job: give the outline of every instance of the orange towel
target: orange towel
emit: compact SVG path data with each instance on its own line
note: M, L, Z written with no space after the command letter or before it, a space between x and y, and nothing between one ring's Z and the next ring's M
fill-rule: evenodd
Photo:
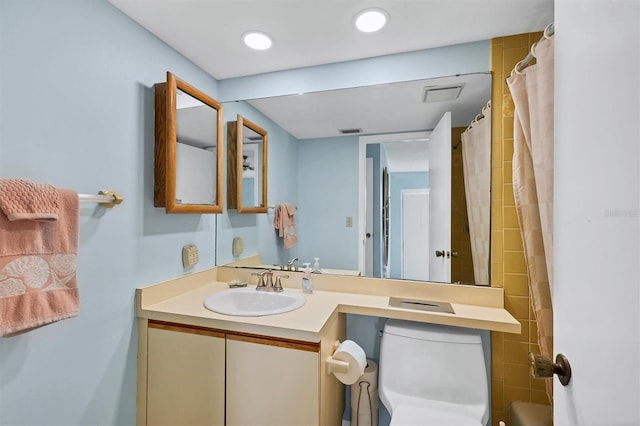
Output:
M34 220L54 220L58 219L59 202L59 196L56 188L50 185L32 182L19 179L0 179L0 208L10 221L27 219Z
M295 207L290 204L283 203L277 206L275 215L274 224L275 229L279 231L279 236L284 239L284 247L288 249L294 246L297 242L297 238L295 228Z
M78 315L79 303L76 275L76 260L78 240L78 196L75 191L64 189L56 189L59 203L58 219L48 221L26 220L9 220L8 215L0 212L0 336L20 334L50 323Z

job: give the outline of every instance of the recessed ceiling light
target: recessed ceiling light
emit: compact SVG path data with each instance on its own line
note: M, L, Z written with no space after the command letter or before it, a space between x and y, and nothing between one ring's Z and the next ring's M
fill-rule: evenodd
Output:
M367 9L357 14L355 20L355 25L357 29L363 32L375 32L383 28L386 23L388 19L388 15L385 10L379 9Z
M242 38L245 44L249 47L256 50L265 50L270 48L272 44L272 41L270 37L264 33L256 31L251 31L244 34Z

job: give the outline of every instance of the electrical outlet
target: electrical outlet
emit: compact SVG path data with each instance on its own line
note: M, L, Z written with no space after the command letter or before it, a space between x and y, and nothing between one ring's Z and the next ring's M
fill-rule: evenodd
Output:
M192 267L199 262L199 254L198 249L196 245L191 244L183 247L182 253L183 265L186 268Z
M346 217L346 227L352 227L353 225L353 218L351 216L347 216L349 217Z

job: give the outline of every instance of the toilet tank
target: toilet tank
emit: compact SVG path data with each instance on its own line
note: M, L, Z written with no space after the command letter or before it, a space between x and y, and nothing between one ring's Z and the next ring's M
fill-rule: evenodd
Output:
M395 395L476 406L484 410L488 408L488 391L487 374L481 338L477 330L389 319L386 323L380 347L380 369L379 386L382 399L386 406L395 407Z

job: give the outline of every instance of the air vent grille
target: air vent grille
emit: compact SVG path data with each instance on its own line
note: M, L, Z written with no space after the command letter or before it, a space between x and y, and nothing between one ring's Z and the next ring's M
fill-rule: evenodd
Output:
M346 129L339 129L339 132L342 134L355 134L362 133L362 129L360 128L350 128Z
M436 102L450 101L454 100L458 98L463 88L463 85L456 86L441 87L433 86L429 86L424 88L423 95L423 102L427 103Z

